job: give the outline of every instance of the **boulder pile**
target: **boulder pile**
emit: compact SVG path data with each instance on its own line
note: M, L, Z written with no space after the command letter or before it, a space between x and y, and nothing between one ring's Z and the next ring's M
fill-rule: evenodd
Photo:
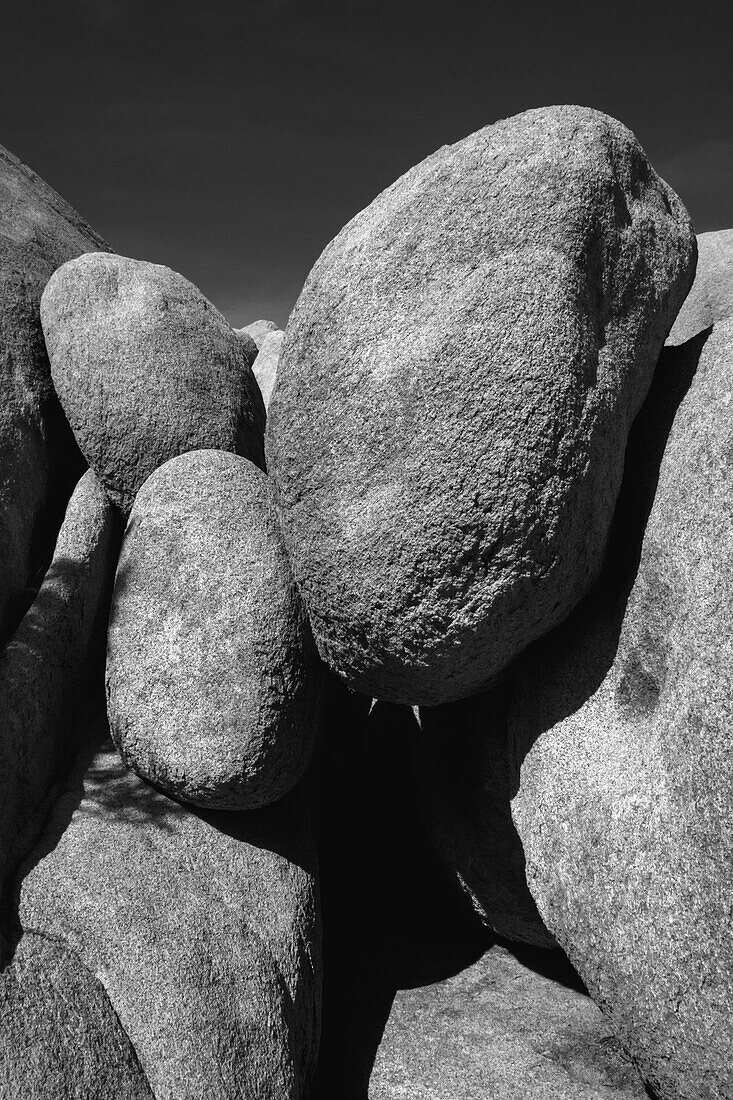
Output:
M25 167L0 154L0 272L4 272L0 354L8 415L1 421L0 550L7 562L0 594L0 693L14 713L4 740L0 866L6 905L0 925L0 1100L123 1097L226 1100L361 1100L396 988L452 977L499 937L576 967L577 991L566 1002L591 1035L599 1087L666 1100L729 1100L733 1094L732 757L733 232L702 235L699 248L687 211L623 124L587 107L549 107L504 120L437 152L398 180L342 230L313 267L284 332L263 319L237 331L185 277L159 265L116 255ZM540 1012L523 1023L521 1044L486 1026L507 1049L471 1087L540 1100L579 1072L580 1052L536 1073L546 1021ZM521 1001L505 954L479 969L502 988L461 1014L473 977L449 986L462 1049L478 1041L481 1014ZM434 1100L449 1095L453 1069L427 1061L424 1081L394 1065L387 1076ZM69 493L51 476L53 438L78 482L61 528ZM413 1024L383 1055L423 1065ZM427 1014L435 1045L446 1014L416 996L407 1011ZM32 542L45 515L47 551ZM565 1036L559 1007L549 1031Z

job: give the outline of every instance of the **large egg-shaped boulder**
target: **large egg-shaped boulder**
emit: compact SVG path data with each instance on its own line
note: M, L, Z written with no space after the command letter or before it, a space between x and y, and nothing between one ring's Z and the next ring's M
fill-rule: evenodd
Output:
M216 308L183 276L163 266L104 253L88 254L62 266L51 278L41 299L41 319L50 359L53 382L81 449L113 501L127 513L143 481L169 458L194 449L213 448L235 452L263 466L264 405L250 365L252 355Z
M268 477L246 459L214 450L191 452L167 462L149 478L138 495L127 526L116 577L108 635L107 672L108 711L112 736L129 766L169 794L198 806L225 809L257 808L276 800L298 783L309 761L320 712L321 668L282 543Z
M688 214L675 194L654 172L636 139L622 124L594 110L552 106L502 121L438 152L403 176L346 226L316 262L290 319L268 416L267 465L276 481L284 537L322 657L352 688L388 701L434 704L467 696L489 685L525 646L563 619L591 585L600 567L621 478L628 430L647 392L657 356L694 275L695 242Z

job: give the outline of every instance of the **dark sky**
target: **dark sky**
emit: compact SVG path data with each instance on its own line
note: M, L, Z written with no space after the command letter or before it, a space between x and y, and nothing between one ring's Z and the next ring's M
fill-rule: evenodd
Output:
M435 3L431 0L240 0L22 0L0 17L0 141L60 191L120 253L168 264L196 282L237 327L262 316L284 323L308 271L322 249L346 221L394 179L437 147L528 107L567 102L591 105L618 117L633 129L656 167L685 200L698 230L733 226L733 2L638 0Z

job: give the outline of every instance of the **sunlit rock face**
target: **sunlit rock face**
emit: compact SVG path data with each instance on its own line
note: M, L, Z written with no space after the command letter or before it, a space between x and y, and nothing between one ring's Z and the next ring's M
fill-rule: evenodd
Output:
M591 586L600 568L622 473L626 435L648 389L659 351L694 275L695 244L687 211L654 172L633 135L617 121L583 107L551 107L509 118L439 151L398 180L341 231L314 266L288 324L266 431L268 468L276 482L284 535L322 657L352 688L384 700L429 706L468 696L490 685L526 645L560 622Z

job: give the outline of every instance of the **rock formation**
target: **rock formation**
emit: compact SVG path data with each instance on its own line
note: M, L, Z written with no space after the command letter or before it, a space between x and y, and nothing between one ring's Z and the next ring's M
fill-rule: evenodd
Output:
M433 705L470 695L490 685L528 644L561 621L588 590L599 571L621 479L626 435L648 389L657 356L694 275L695 243L688 215L676 195L657 177L631 132L595 110L567 107L531 111L487 128L433 155L397 181L340 232L311 271L289 322L267 429L267 465L276 482L284 536L322 658L353 689L390 701Z
M79 254L108 246L54 190L4 148L0 147L0 563L0 638L5 642L31 601L23 596L31 574L46 568L67 499L84 466L54 393L37 309L44 286L57 267Z
M385 1025L372 1097L496 1095L504 1100L643 1096L632 1062L658 1100L729 1100L733 1093L733 883L732 646L733 534L733 231L702 235L695 284L696 243L686 211L621 123L584 107L531 110L442 149L394 183L336 237L312 270L285 333L264 320L235 331L193 285L168 268L115 256L44 183L0 149L0 453L0 635L0 1100L363 1100ZM536 971L570 981L565 991L527 976L506 946ZM447 985L404 997L396 990L447 979Z
M276 380L278 365L283 345L284 333L278 330L268 334L262 342L259 352L252 367L261 391L266 410L268 408Z
M0 772L2 779L0 806L0 886L7 886L7 875L35 839L45 816L47 798L71 765L75 744L72 736L77 710L84 698L88 678L94 671L101 676L101 654L119 537L116 515L91 470L82 477L70 500L51 564L38 594L13 637L0 654Z
M123 1080L130 1096L148 1098L130 1052L130 1043L154 1100L245 1100L306 1100L318 1046L320 972L316 860L305 791L297 792L276 806L257 813L197 814L169 799L126 770L113 745L106 739L103 713L82 716L88 749L55 807L44 838L21 870L18 916L20 927L58 945L82 985L75 1010L88 1018L95 1012L111 1040L104 1053L105 1091L91 1096L108 1096L112 1081ZM24 999L38 997L38 1013L53 1011L53 987L39 995L25 988ZM26 1100L52 1100L47 1092L23 1094ZM104 1029L81 1044L98 1048ZM72 1066L63 1084L79 1076L79 1067ZM20 997L11 984L11 1005ZM10 983L27 979L16 971Z
M319 719L322 678L309 627L285 556L268 478L248 460L220 451L194 451L168 461L147 480L138 496L130 516L117 571L108 634L107 693L111 732L127 764L168 793L199 806L227 809L255 809L278 799L295 785L308 766Z
M264 406L242 341L200 291L180 275L162 266L103 253L86 255L59 268L42 294L41 316L55 386L80 447L115 504L128 514L136 493L148 475L169 458L190 450L212 448L233 451L263 466Z

